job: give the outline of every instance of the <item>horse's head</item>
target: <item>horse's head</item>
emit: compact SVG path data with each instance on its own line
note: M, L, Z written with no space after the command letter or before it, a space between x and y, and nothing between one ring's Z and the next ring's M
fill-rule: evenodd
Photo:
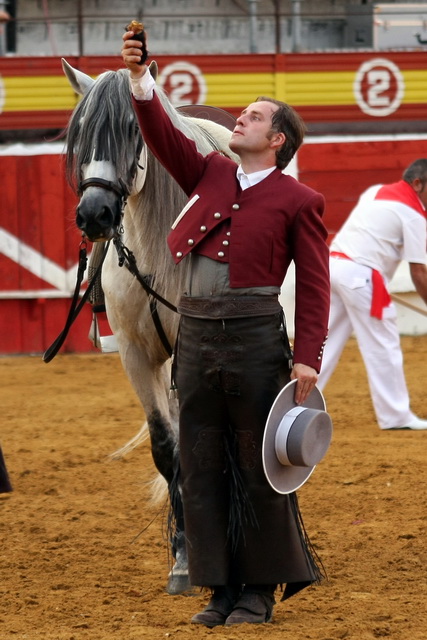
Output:
M104 241L113 237L120 229L123 207L126 199L141 189L145 178L146 152L131 104L127 70L105 72L95 80L88 75L73 68L63 59L63 69L73 89L84 97L73 112L68 126L67 145L67 173L69 181L80 196L76 217L76 224L91 241ZM156 67L151 69L154 76Z

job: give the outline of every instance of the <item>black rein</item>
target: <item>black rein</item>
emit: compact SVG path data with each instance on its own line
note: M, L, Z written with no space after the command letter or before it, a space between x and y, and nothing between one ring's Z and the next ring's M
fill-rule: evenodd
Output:
M84 240L80 244L77 279L72 300L66 322L64 328L52 344L43 354L43 361L49 363L55 356L64 342L72 325L86 302L99 275L108 249L109 243L107 243L104 253L91 281L88 286L79 303L78 303L81 285L87 265L87 246Z
M177 307L164 298L153 289L150 284L151 276L147 275L143 276L137 268L136 260L134 255L122 242L117 235L113 240L118 256L119 266L125 265L131 274L136 278L148 295L155 299L150 302L150 308L153 321L162 344L170 358L173 353L173 349L168 339L161 323L157 308L156 300L160 302L165 306L174 312L178 313Z
M109 246L108 242L101 260L88 286L79 303L78 302L81 285L87 265L87 248L86 241L82 240L80 247L77 280L65 327L43 355L43 361L47 363L53 359L63 344L73 323L86 302L99 275ZM151 315L159 337L166 352L171 357L173 352L172 348L161 323L157 308L156 300L160 302L174 312L178 312L177 307L165 299L150 286L151 276L147 275L143 276L138 269L134 255L122 242L117 234L113 240L118 256L119 267L125 265L131 274L137 279L148 295L155 299L150 302ZM117 193L122 200L122 211L126 203L127 190L122 182L118 184L98 177L92 177L79 182L78 191L80 196L88 186L97 186Z

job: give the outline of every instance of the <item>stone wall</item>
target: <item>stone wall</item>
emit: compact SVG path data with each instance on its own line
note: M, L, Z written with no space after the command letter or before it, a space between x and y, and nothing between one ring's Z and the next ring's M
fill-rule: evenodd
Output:
M119 51L124 26L133 18L143 20L151 37L152 47L157 54L233 54L257 52L262 53L274 53L278 48L283 52L300 48L307 50L337 49L346 45L346 13L351 6L357 16L362 0L350 2L343 0L303 0L299 3L301 15L297 24L292 19L293 0L282 0L276 3L270 0L258 0L252 3L246 0L117 0L110 2L103 0L50 0L48 4L37 0L16 0L16 54L22 55L112 55ZM256 18L251 19L249 7L256 7ZM81 29L79 30L79 7L81 7ZM275 15L276 4L280 7L279 16ZM292 30L293 23L297 28L297 32Z

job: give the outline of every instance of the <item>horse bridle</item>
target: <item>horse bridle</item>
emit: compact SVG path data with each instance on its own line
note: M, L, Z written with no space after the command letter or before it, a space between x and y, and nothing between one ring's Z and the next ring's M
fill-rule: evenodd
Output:
M117 183L109 180L94 176L80 181L77 186L77 194L80 198L88 187L98 187L114 193L120 198L120 223L117 228L115 236L119 235L121 228L121 223L129 192L123 181L120 178Z
M156 301L160 302L172 311L177 312L177 307L164 298L151 287L152 277L150 274L142 275L138 268L134 254L123 243L120 237L121 233L121 229L119 228L112 240L117 252L119 268L125 265L128 270L139 282L147 294L153 298L150 302L151 315L159 337L170 358L173 352L172 346L171 346L164 330L158 313ZM78 186L78 194L82 195L86 188L93 186L100 187L117 194L121 200L121 208L122 216L129 192L121 179L117 183L98 177L92 177L81 181Z
M170 358L173 354L173 350L168 340L158 315L156 301L159 301L171 310L178 313L177 307L172 304L151 288L152 275L142 275L138 269L134 255L122 242L120 237L122 228L120 224L113 238L113 242L117 252L119 267L125 265L130 272L140 283L148 295L153 298L150 302L151 315L160 339ZM87 264L86 241L84 238L80 244L79 261L76 286L65 327L53 343L46 351L43 356L43 361L48 362L54 357L65 340L70 328L89 296L97 277L100 277L101 268L107 253L109 242L107 244L101 260L97 266L91 281L79 303L79 294ZM117 194L121 201L121 214L122 218L129 191L124 182L119 178L118 183L98 177L92 177L80 181L77 186L77 193L80 197L88 187L99 187ZM230 114L226 114L229 121L225 122L218 120L219 115L222 110L204 105L191 105L190 110L185 107L178 108L193 117L206 117L206 109L214 116L206 118L220 123L232 130L234 123L234 119ZM203 115L200 114L200 108L203 108ZM144 169L138 162L137 167Z
M103 188L108 191L112 191L125 201L129 193L128 189L125 186L124 182L120 178L117 184L112 181L101 178L96 177L92 177L83 180L79 182L77 192L80 197L82 195L86 188L93 186Z

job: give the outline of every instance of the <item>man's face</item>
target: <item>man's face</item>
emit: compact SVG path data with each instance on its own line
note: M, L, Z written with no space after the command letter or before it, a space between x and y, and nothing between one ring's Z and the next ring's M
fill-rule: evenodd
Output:
M236 125L233 131L229 145L231 150L240 155L242 151L257 152L261 152L270 148L270 141L267 136L271 130L272 124L272 117L278 106L273 103L266 101L261 101L250 104L236 120Z

